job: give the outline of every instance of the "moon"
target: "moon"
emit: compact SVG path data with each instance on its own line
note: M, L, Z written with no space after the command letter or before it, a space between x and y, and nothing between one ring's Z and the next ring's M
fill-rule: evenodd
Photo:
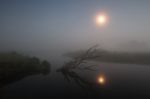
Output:
M96 23L99 25L105 25L106 24L108 19L106 15L104 14L100 14L96 16Z

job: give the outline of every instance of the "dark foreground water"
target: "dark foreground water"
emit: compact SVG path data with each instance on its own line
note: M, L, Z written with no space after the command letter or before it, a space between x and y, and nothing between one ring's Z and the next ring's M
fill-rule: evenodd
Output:
M62 66L64 62L63 60L52 60L54 61L51 61L52 68L51 66L52 71L47 75L39 74L26 77L21 80L11 83L0 89L1 94L1 98L5 99L6 98L35 98L50 98L55 96L56 97L103 97L116 96L120 96L124 97L129 96L136 96L134 97L145 96L150 97L150 66L141 65L121 64L105 63L95 62L90 62L97 65L96 69L98 70L96 71L78 71L78 74L89 81L95 83L94 87L90 89L85 89L80 86L73 80L69 82L63 78L65 77L60 73L56 72L56 69ZM103 75L105 82L102 84L98 82L98 78L102 75Z

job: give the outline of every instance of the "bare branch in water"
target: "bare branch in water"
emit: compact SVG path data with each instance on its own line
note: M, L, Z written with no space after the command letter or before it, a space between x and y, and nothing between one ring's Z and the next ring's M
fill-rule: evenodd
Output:
M86 51L84 51L86 52L81 55L76 57L75 57L70 61L65 64L64 65L62 68L71 69L75 69L80 68L78 67L82 64L85 64L87 60L88 61L90 59L99 57L100 56L96 55L96 48L99 46L97 45L94 46L90 48Z
M83 88L83 87L85 88L89 87L93 85L94 84L84 79L78 75L75 71L76 70L86 70L93 71L97 70L92 67L96 67L96 65L90 65L90 66L86 64L89 59L100 57L96 55L96 49L98 46L99 45L95 45L93 46L83 53L82 55L75 57L70 61L64 64L61 68L57 69L57 72L61 72L64 76L64 77L69 83L71 80L71 79L75 81L77 84Z

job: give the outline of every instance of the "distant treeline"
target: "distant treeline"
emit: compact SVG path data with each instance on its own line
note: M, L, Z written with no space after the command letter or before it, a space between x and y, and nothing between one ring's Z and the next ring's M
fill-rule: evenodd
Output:
M150 52L148 53L147 51L146 53L142 52L134 52L136 53L128 52L117 52L109 51L98 49L96 49L93 54L94 55L98 56L95 58L89 59L92 60L104 62L109 62L118 63L122 63L137 64L141 64L150 65ZM80 51L69 52L69 53L64 54L65 56L74 58L77 57L78 57L84 53L86 52L84 50L80 50Z
M15 52L10 52L12 53L0 53L0 87L4 86L4 85L14 82L23 78L27 76L28 76L36 74L40 74L40 73L44 74L48 74L50 71L50 63L44 60L45 61L41 61L36 57L31 57L23 55L20 54Z

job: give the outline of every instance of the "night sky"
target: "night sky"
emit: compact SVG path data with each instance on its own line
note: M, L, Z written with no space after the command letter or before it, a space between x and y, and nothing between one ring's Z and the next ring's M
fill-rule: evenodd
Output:
M85 48L89 47L95 44L101 44L99 45L110 49L120 49L121 51L122 46L128 46L125 48L132 49L130 44L127 44L132 42L136 49L145 50L150 50L149 38L150 36L150 0L1 0L0 3L0 50L4 51L9 50L19 50L23 51L36 50L64 50ZM100 12L104 12L108 15L109 19L108 24L104 27L99 27L95 22L95 16ZM137 44L138 45L142 45L137 48Z

